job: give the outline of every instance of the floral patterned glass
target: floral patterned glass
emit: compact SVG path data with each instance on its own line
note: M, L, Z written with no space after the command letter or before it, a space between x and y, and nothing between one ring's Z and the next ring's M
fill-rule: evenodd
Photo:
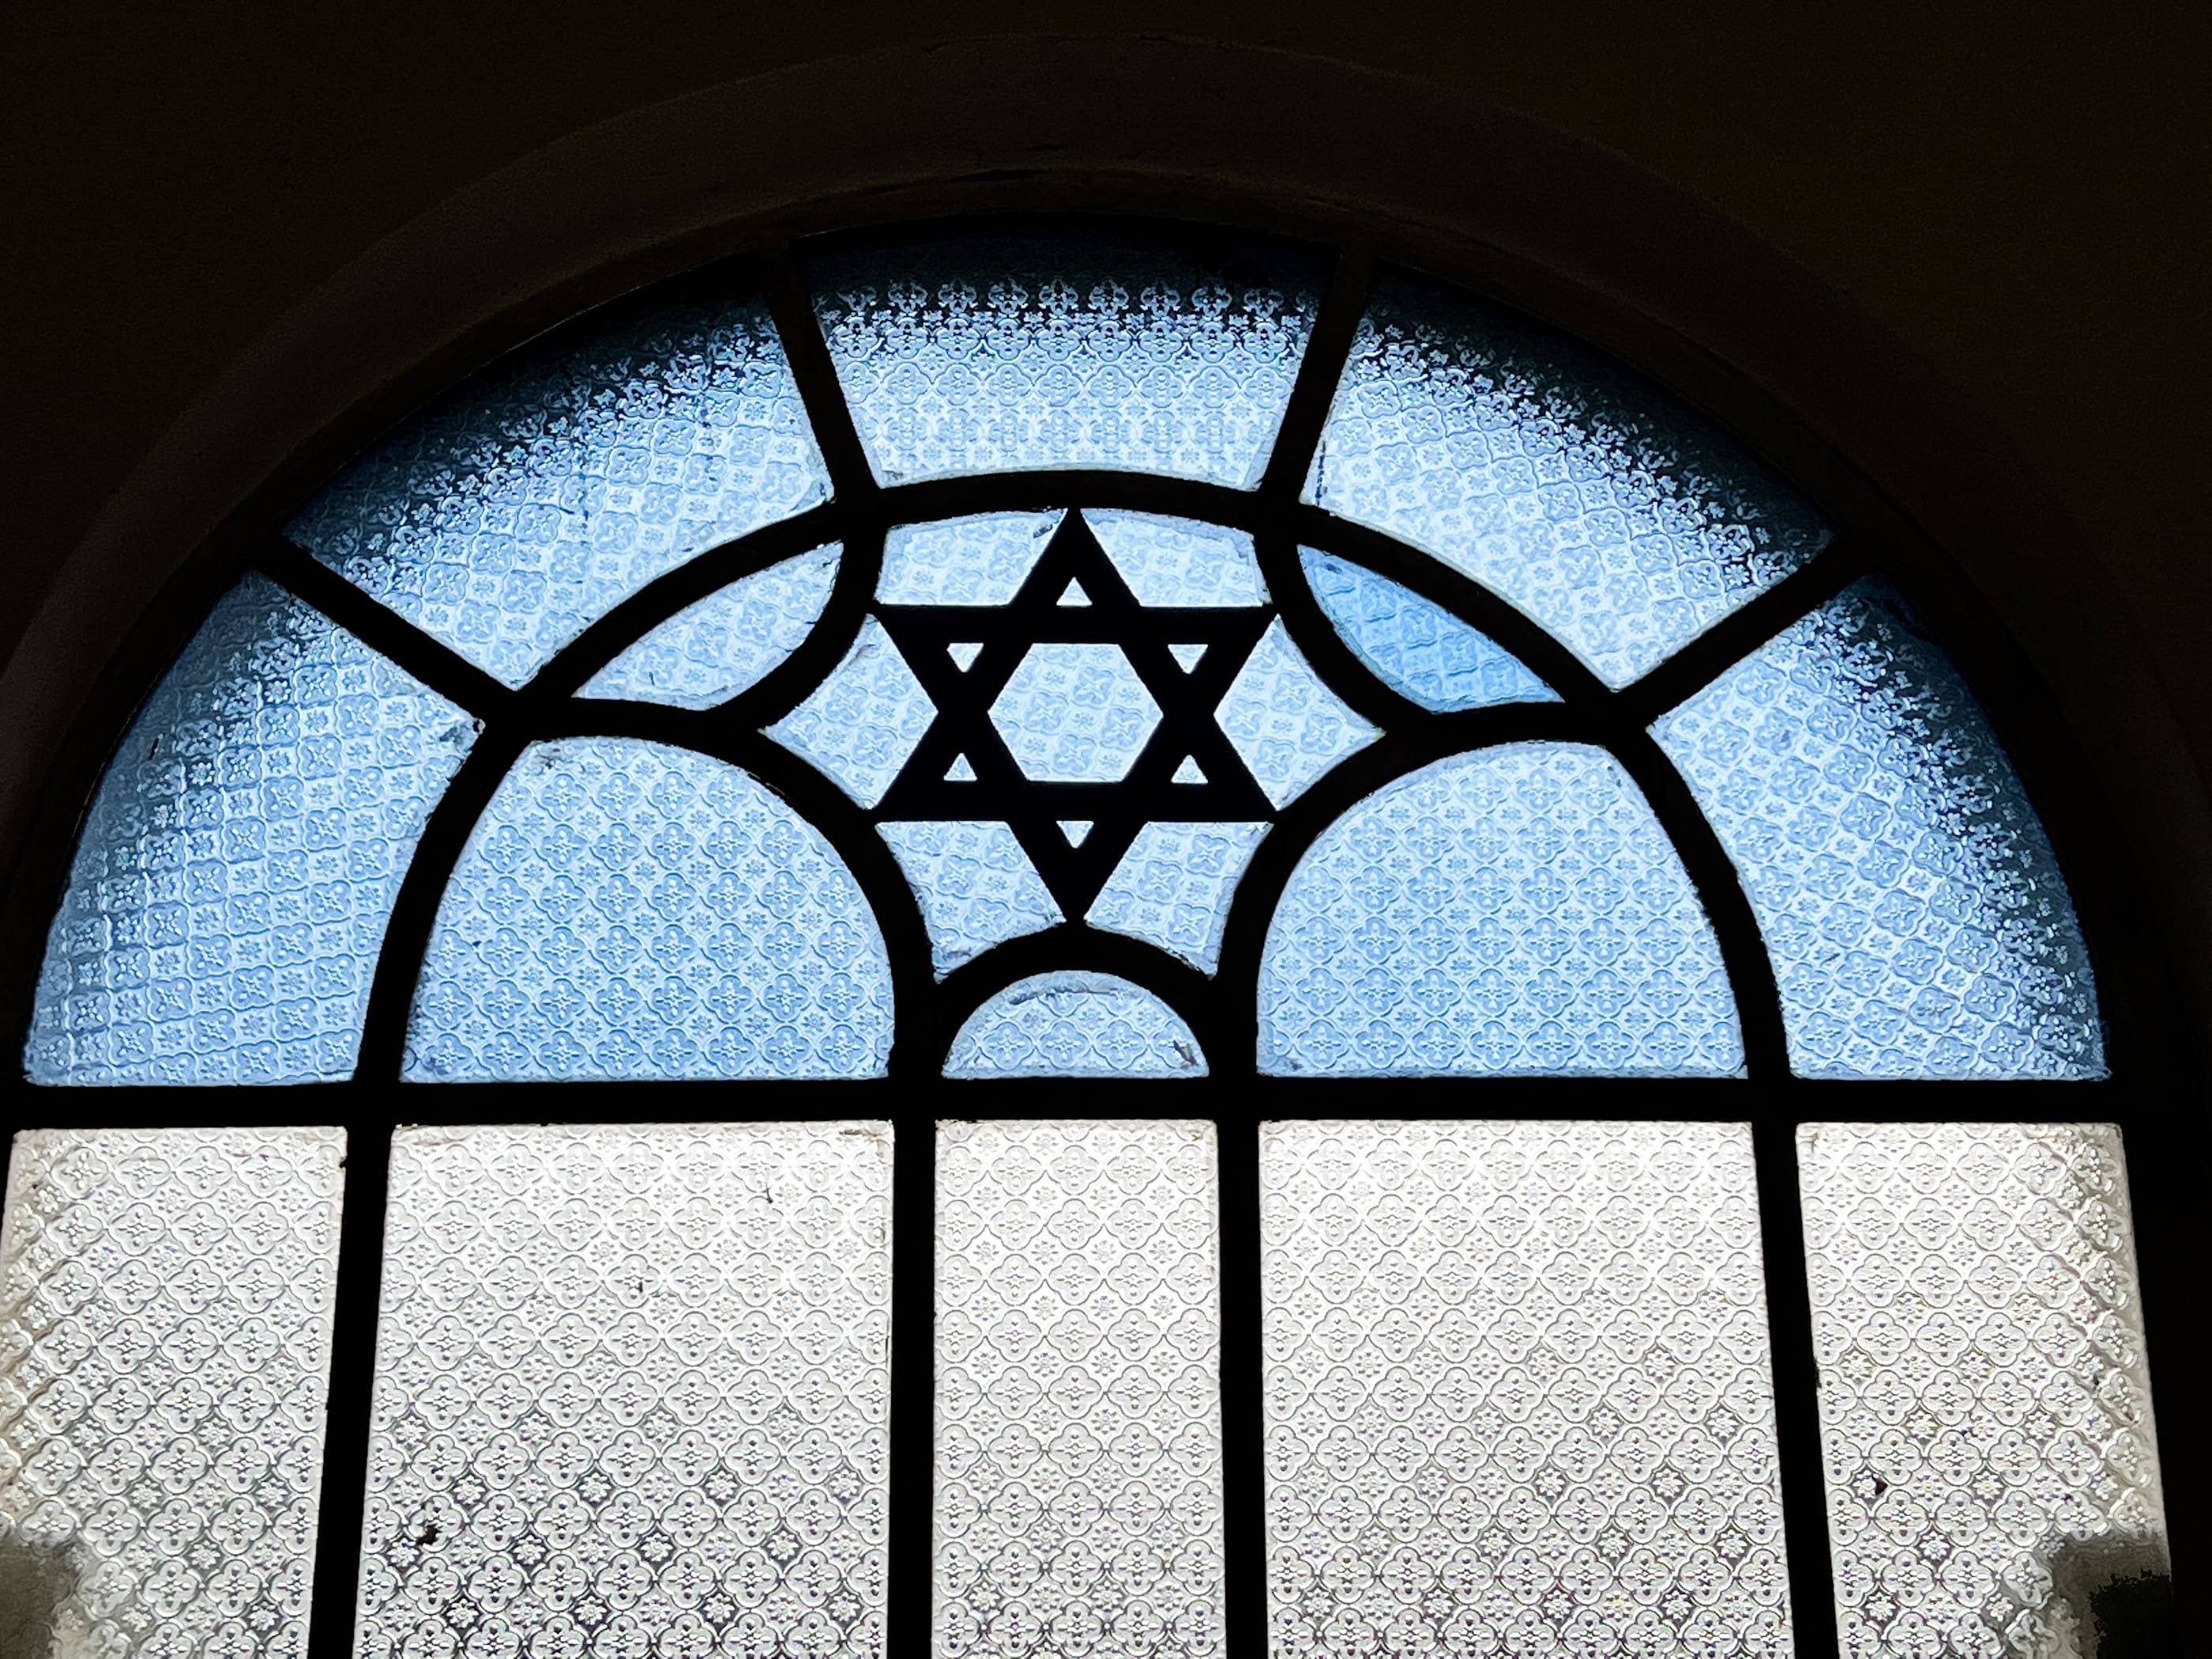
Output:
M1049 927L1063 920L1060 909L1008 825L1001 823L895 822L878 826L916 894L931 938L933 968L939 977L1003 940Z
M810 1654L822 1659L870 1659L884 1652L891 1131L883 1123L755 1124L401 1130L394 1138L360 1598L360 1654Z
M735 581L667 620L626 650L581 688L580 696L658 702L684 708L708 708L739 694L786 659L811 631L830 595L842 550L833 544L783 562Z
M1187 1023L1150 992L1115 975L1067 970L1026 978L994 994L972 1014L957 1036L944 1071L953 1078L1085 1076L1174 1077L1206 1075L1207 1065Z
M1210 1122L1070 1121L945 1124L939 1132L934 1655L949 1659L984 1653L1079 1659L1093 1654L1212 1659L1222 1646L1222 1486L1215 1146Z
M1210 823L1151 823L1141 830L1086 915L1093 927L1127 934L1159 946L1209 974L1216 969L1229 907L1237 884L1268 826L1260 822Z
M27 1130L14 1139L0 1259L0 1537L9 1579L0 1605L0 1650L13 1655L305 1658L317 1526L345 1135L334 1128Z
M1428 709L1449 711L1521 702L1558 701L1556 693L1509 652L1445 610L1354 562L1305 549L1300 554L1306 577L1322 608L1361 662L1393 689Z

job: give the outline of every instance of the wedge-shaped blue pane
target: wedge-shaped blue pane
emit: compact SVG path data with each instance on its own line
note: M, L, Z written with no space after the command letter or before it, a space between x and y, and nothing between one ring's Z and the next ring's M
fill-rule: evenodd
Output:
M860 434L878 472L886 482L1024 468L1076 466L1143 470L1246 487L1263 469L1311 328L1323 271L1305 255L1261 244L1161 244L1144 236L1106 231L1079 235L1028 234L932 241L826 258L812 272L817 313Z
M1037 561L1063 516L1060 511L986 514L894 528L887 533L877 597L890 605L998 605L1011 600Z
M333 480L290 527L291 538L386 604L507 684L520 685L588 625L648 581L704 550L823 501L830 489L782 347L762 305L732 301L665 305L532 349L469 382L412 419Z
M934 719L934 706L880 623L872 617L864 623L852 649L823 684L793 712L769 729L769 734L823 771L862 805L873 807L882 798Z
M1715 937L1680 862L1642 795L1615 760L1592 747L1548 743L1516 744L1444 760L1407 775L1361 802L1319 836L1287 884L1265 945L1259 994L1261 1070L1273 1074L1735 1074L1743 1065L1740 1024Z
M65 897L52 926L25 1055L27 1075L41 1083L234 1084L339 1079L353 1073L369 989L391 908L427 817L477 735L475 721L310 608L259 576L249 576L222 599L141 710L103 778L81 830Z
M1385 281L1359 329L1308 481L1306 499L1429 550L1518 605L1616 686L1635 679L1716 621L1805 562L1829 538L1830 530L1802 499L1699 416L1620 364L1516 313L1405 279Z
M633 739L570 739L532 745L501 784L470 838L446 892L422 974L407 1040L405 1076L423 1080L648 1078L867 1077L883 1073L891 1037L892 991L882 934L853 877L822 835L747 774L698 754Z
M1115 975L1067 970L1022 979L985 1001L964 1024L953 1043L944 1070L948 1077L1160 1077L1206 1075L1206 1061L1187 1023L1151 993Z
M1952 663L1886 585L1868 580L1792 627L1661 721L1654 730L1682 770L1741 872L1775 964L1793 1066L1802 1074L1836 1077L2097 1077L2106 1069L2094 978L2068 890L2045 833L1978 706Z
M834 584L841 550L833 544L788 559L733 582L655 627L593 677L578 694L586 697L655 702L694 709L714 707L739 694L781 664L799 647L820 616Z
M1148 607L1260 606L1268 601L1251 536L1243 532L1198 521L1128 512L1093 510L1085 513L1085 520L1139 603Z
M1328 689L1290 640L1279 620L1270 624L1216 710L1218 724L1273 806L1285 807L1338 762L1375 740L1379 732Z
M1514 654L1443 608L1360 565L1306 548L1300 552L1306 576L1324 611L1358 659L1389 686L1430 710L1449 711L1523 702L1557 701L1557 695Z
M878 825L915 892L931 940L934 969L939 977L1006 939L1051 927L1063 919L1060 910L1009 826L1002 823L896 822Z
M1144 826L1094 902L1085 918L1092 926L1152 942L1211 975L1218 965L1224 929L1235 890L1268 825L1255 822L1204 823L1152 823Z

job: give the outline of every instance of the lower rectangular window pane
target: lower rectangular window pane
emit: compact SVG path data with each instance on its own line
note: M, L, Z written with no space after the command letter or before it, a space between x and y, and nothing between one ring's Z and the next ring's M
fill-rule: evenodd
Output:
M1786 1654L1790 1649L1765 1297L1750 1136L1743 1125L1358 1121L1263 1125L1261 1175L1269 1602L1273 1649L1284 1656Z
M653 1658L879 1656L884 1652L891 1132L882 1124L404 1129L394 1139L361 1597L359 1651L375 1659L635 1655Z
M1799 1151L1838 1611L1845 1653L1859 1656L2069 1654L2086 1650L2084 1618L2129 1622L2168 1565L2124 1170L2118 1130L2107 1125L1814 1124L1800 1127Z
M338 1129L33 1130L16 1136L0 1243L5 1287L0 1348L0 1653L299 1659L305 1651L321 1469L344 1141Z
M1217 1163L1211 1123L1076 1121L945 1124L939 1142L934 1651L944 1657L1190 1659L1219 1654L1223 1644Z

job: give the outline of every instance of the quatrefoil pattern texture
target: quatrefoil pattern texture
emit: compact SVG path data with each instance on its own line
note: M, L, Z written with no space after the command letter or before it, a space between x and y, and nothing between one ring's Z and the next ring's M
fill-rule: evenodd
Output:
M886 1125L830 1124L402 1131L395 1136L356 1650L362 1659L410 1659L416 1654L742 1656L744 1659L880 1659L884 1653L890 1149Z

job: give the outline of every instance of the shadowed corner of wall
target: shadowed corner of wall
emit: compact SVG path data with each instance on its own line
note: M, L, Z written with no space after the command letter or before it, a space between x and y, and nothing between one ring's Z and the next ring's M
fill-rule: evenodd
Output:
M76 1601L83 1577L82 1547L74 1544L32 1541L18 1536L0 1536L0 1659L90 1659L93 1650L91 1635Z
M2179 1650L2172 1574L2164 1538L2139 1533L2118 1533L2083 1540L2069 1540L2052 1550L2046 1559L2056 1596L2074 1612L2073 1643L2058 1650L2075 1659L2164 1659Z

